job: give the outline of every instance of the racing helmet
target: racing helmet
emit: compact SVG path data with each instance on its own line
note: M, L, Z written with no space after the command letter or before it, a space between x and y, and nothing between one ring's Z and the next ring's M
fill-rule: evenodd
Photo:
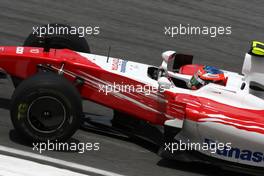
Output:
M192 77L188 83L187 86L191 89L195 90L200 88L205 85L209 83L215 83L223 85L225 84L226 80L224 73L224 72L215 67L211 66L201 66L198 70Z

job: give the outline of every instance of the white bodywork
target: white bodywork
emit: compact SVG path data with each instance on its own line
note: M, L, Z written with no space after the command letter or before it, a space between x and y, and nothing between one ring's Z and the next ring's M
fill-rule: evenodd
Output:
M227 143L231 142L233 153L225 150L226 154L213 153L206 151L200 150L200 152L206 155L233 162L245 164L253 166L264 167L264 138L262 134L242 130L226 124L215 123L214 121L226 121L232 117L227 117L220 114L212 114L212 117L207 119L202 119L198 122L187 120L182 121L178 120L171 120L167 122L167 125L178 127L182 127L181 132L175 137L178 139L194 142L202 144L206 138L216 142ZM210 99L220 103L229 105L234 107L255 110L264 110L264 100L259 97L250 94L250 90L249 85L250 81L255 81L263 85L264 85L264 59L260 59L247 54L246 55L242 73L246 76L244 76L234 72L224 71L224 72L228 79L226 86L224 86L213 84L209 84L197 90L193 90L176 87L172 84L168 91L176 93L190 94L198 97L202 97ZM103 69L122 76L136 80L139 82L155 87L159 87L157 80L153 80L146 74L150 65L133 62L115 58L83 53L78 53L80 54ZM173 55L177 52L169 51L162 54L163 62L160 67L166 71L168 76L177 78L187 82L192 78L190 76L167 71L167 66L169 61L173 60ZM258 124L244 120L248 125L249 128L262 128ZM241 85L245 83L245 88L241 89ZM167 82L163 79L160 84ZM248 152L248 159L246 155L245 152ZM113 64L116 64L114 68L113 70Z

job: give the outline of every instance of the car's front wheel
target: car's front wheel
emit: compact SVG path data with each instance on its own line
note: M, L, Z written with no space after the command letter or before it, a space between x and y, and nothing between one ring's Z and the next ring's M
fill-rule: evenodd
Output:
M61 141L69 139L79 127L80 120L82 113L82 103L80 95L74 86L62 76L57 75L53 73L41 73L23 81L16 89L12 97L11 107L10 111L13 124L15 128L21 136L33 141Z

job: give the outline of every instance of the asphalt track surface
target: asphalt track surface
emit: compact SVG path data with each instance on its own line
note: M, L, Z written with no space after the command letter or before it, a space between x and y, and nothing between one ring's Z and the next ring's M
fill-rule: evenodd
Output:
M172 49L182 53L194 54L196 63L202 63L240 72L245 52L247 52L250 42L255 39L263 41L264 9L262 2L254 0L250 1L244 0L215 1L203 0L159 0L155 1L147 0L114 0L110 1L98 0L89 1L75 0L68 1L58 0L45 0L41 1L33 0L0 0L0 17L1 21L0 34L0 45L21 45L26 37L32 30L32 26L50 23L66 23L77 26L100 26L100 35L94 36L86 36L93 53L106 55L109 46L111 46L111 56L157 65L161 63L160 55L162 51ZM163 160L155 154L155 150L150 146L137 142L89 132L80 129L72 139L84 142L100 142L100 151L87 152L83 154L72 152L46 152L42 155L73 162L125 175L160 175L164 176L171 175L241 175L222 170L208 165L196 164L188 164ZM32 152L32 148L24 144L13 130L8 111L9 100L14 89L12 85L5 80L1 80L0 93L0 145ZM164 26L175 26L181 23L202 26L232 26L232 34L213 38L201 35L191 36L179 36L172 38L164 35ZM111 110L84 101L85 112L108 116L112 114Z

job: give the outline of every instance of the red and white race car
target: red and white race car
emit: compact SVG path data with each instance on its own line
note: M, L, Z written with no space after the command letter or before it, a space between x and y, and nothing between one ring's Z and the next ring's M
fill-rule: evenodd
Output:
M143 122L158 129L161 135L156 137L155 132L148 135L154 141L159 137L162 148L160 154L166 157L170 154L176 155L182 153L179 149L179 143L196 146L195 150L187 151L191 160L195 157L202 161L208 161L222 165L224 161L230 166L241 169L262 172L264 167L264 58L261 57L264 45L258 42L253 43L250 54L246 54L242 71L243 75L228 71L211 68L217 74L205 72L203 76L214 79L205 80L200 76L207 66L192 64L192 56L177 53L173 51L167 51L162 54L162 64L158 67L112 57L90 54L88 45L83 41L78 43L76 38L65 41L66 37L51 36L41 39L35 37L31 35L22 47L0 46L0 68L11 77L16 88L12 97L10 113L15 129L27 139L37 141L45 141L49 140L56 141L65 140L72 136L78 128L82 114L82 99L87 99L113 109L116 113L112 123L118 126L119 122L125 122L128 128L137 124L124 119L128 118ZM52 49L64 47L74 49L78 51L67 49ZM221 74L220 82L211 80L217 80Z

